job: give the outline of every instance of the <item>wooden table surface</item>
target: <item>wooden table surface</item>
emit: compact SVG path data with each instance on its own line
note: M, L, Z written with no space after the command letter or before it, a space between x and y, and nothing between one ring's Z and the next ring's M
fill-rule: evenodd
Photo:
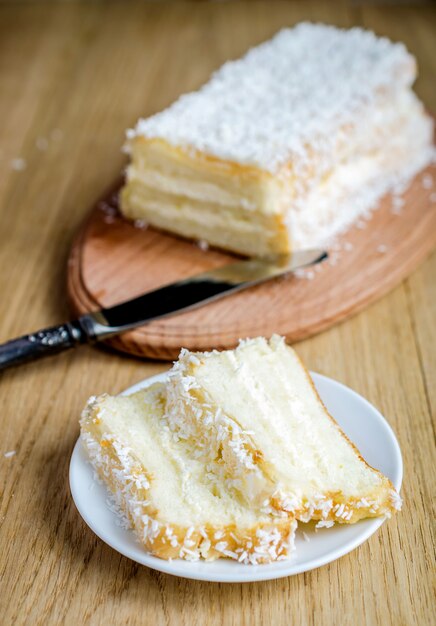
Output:
M391 293L359 315L318 336L298 344L297 349L310 368L341 381L365 396L384 413L398 436L405 462L404 510L361 547L331 565L300 575L271 582L229 585L189 581L154 572L123 557L99 540L82 521L70 497L67 466L78 434L78 416L89 394L116 391L168 367L165 363L143 362L91 347L1 374L1 406L0 483L1 487L0 624L50 624L251 625L422 625L434 623L434 558L431 499L435 489L435 461L432 423L436 402L435 300L435 255ZM212 3L127 3L5 4L0 7L0 77L1 149L0 192L0 341L65 319L69 315L65 294L66 257L74 234L92 202L119 173L125 161L120 151L124 130L141 114L150 114L169 104L179 93L199 86L213 69L287 25L306 19L331 22L341 26L362 25L405 42L419 60L420 74L416 89L428 107L436 112L436 11L430 6L413 8L310 1L293 1Z

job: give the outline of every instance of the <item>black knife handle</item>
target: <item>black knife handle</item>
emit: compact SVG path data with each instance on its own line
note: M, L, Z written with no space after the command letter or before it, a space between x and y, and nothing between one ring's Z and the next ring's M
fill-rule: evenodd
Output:
M0 370L42 357L51 355L73 347L78 344L87 341L87 336L82 327L79 321L73 321L42 330L10 341L0 345Z

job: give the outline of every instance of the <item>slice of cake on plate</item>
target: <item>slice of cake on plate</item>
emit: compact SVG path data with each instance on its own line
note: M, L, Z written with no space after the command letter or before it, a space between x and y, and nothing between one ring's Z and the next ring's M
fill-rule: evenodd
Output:
M320 246L376 205L380 197L395 186L404 185L432 159L433 123L411 88L416 76L416 61L401 43L395 43L358 28L343 30L319 24L302 23L291 29L282 30L272 39L249 51L242 59L227 63L198 91L183 96L167 109L147 119L140 119L135 129L128 131L127 149L131 159L121 197L121 210L128 218L145 220L154 226L190 238L205 240L215 246L244 254L261 256Z
M111 493L115 510L121 517L126 527L132 527L145 548L154 555L164 559L175 558L194 560L201 558L212 560L223 557L254 564L288 558L294 547L294 538L297 522L283 516L274 518L245 503L228 490L219 488L206 477L204 463L180 444L169 428L165 412L165 385L159 384L127 397L113 397L106 395L91 399L83 414L81 422L81 436L93 466Z
M235 351L200 353L183 352L165 381L126 397L103 396L91 399L82 416L81 435L92 464L113 495L117 508L148 550L161 558L210 559L226 557L253 564L288 558L293 549L297 521L317 520L319 526L330 526L334 523L353 523L364 517L387 516L400 507L401 499L388 479L367 464L324 407L306 370L292 349L276 336L268 341L262 338L243 341Z

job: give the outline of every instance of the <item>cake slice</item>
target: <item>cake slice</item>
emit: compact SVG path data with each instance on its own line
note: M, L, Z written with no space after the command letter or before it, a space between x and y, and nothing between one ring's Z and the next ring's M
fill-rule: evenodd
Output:
M183 351L166 381L129 396L91 398L81 418L81 436L92 464L113 495L116 507L147 549L160 558L209 559L226 557L253 564L288 558L293 549L297 521L317 520L319 526L330 526L334 523L353 523L364 517L388 516L400 507L401 499L387 478L367 464L324 407L306 370L294 352L279 336L268 341L262 338L244 341L233 351L198 353Z
M291 29L282 30L272 39L249 51L242 59L227 63L198 91L183 96L165 111L138 122L135 129L128 131L126 148L131 159L121 197L121 210L127 218L144 220L156 227L190 238L204 240L215 246L251 256L289 253L293 249L322 246L337 233L347 228L359 216L373 208L381 196L399 184L404 187L432 158L433 123L410 87L416 78L416 63L403 44L395 43L358 28L343 30L320 24L302 23Z
M179 558L188 560L230 558L246 564L255 564L288 558L294 547L294 538L297 522L287 516L273 517L246 503L229 491L220 488L205 475L203 462L194 456L190 456L170 430L165 417L165 385L159 384L127 397L104 395L90 400L81 418L81 437L93 466L112 494L112 505L127 527L133 528L144 547L152 554L164 559Z
M192 354L184 350L170 374L166 389L166 422L174 435L189 451L189 455L199 459L205 464L210 480L222 485L239 499L270 515L281 515L285 512L300 521L319 520L322 525L333 522L353 523L362 518L391 514L399 505L400 499L388 478L369 466L324 407L314 387L309 374L294 351L281 337L274 336L268 341L263 338L242 341L235 350Z

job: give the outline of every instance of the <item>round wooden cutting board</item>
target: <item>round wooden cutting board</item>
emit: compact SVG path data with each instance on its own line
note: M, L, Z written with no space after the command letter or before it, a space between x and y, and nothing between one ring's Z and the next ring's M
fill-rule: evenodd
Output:
M330 250L330 258L317 267L302 271L302 276L289 275L252 288L191 311L153 322L106 341L115 348L138 356L162 359L176 359L181 346L194 350L233 348L240 338L278 333L294 342L321 331L358 311L391 289L414 269L432 249L436 242L436 165L418 175L402 198L386 196L368 220L361 220L340 238ZM155 230L130 223L121 217L117 208L118 193L114 191L96 205L74 242L68 266L68 291L75 314L81 314L103 307L107 307L163 285L233 261L234 256L215 250L202 250L197 244Z

